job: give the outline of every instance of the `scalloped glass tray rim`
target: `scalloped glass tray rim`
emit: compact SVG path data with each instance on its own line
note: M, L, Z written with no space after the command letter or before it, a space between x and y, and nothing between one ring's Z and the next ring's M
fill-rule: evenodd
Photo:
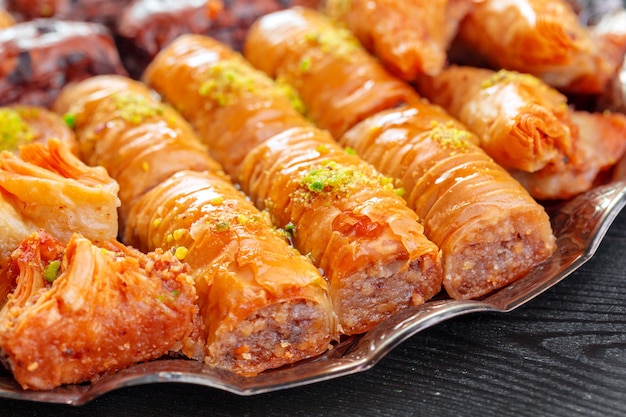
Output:
M0 398L14 399L37 402L82 405L105 393L128 386L166 382L190 383L219 389L243 396L254 395L318 382L367 370L398 345L422 330L454 317L480 311L509 312L542 293L565 278L581 266L593 256L613 221L626 203L626 179L595 188L560 205L547 206L557 238L557 251L551 258L539 265L523 278L496 292L479 300L461 300L439 299L430 301L423 305L408 309L390 318L363 335L344 338L331 350L317 357L286 367L265 372L255 377L240 377L229 372L211 368L201 362L177 358L167 358L139 364L105 377L94 383L62 386L48 391L35 391L23 390L6 370L0 371Z

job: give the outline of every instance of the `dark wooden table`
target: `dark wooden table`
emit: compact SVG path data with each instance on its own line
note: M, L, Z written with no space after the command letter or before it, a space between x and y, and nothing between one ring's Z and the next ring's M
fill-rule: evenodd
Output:
M0 399L0 416L217 416L302 416L317 415L358 416L381 415L406 416L604 416L626 416L626 211L618 216L595 256L578 271L539 297L510 313L477 313L453 319L419 333L399 346L371 370L308 386L250 397L244 397L201 386L168 383L124 388L99 397L83 406L71 406Z

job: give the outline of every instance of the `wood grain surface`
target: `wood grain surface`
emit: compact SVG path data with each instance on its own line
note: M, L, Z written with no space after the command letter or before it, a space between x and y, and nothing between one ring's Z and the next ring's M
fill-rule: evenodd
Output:
M536 299L510 313L481 313L456 318L419 333L399 346L371 370L345 377L298 388L250 397L243 397L202 386L168 383L124 388L105 395L79 407L0 399L0 416L187 416L484 416L533 416L626 416L626 212L622 212L612 226L595 256L578 271Z

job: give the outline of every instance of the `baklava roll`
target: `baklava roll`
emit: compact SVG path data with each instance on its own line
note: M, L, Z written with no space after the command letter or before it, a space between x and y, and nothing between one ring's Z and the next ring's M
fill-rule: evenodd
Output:
M65 245L42 230L27 236L12 254L9 268L0 278L15 283L14 289L8 296L0 314L0 347L3 362L24 389L47 390L65 384L92 382L106 374L118 371L136 363L158 358L169 353L194 350L199 323L195 289L186 265L177 260L171 252L156 252L145 254L112 241L95 244L77 233Z
M313 127L291 107L283 89L243 60L240 56L214 40L191 36L179 39L161 53L146 71L145 80L176 107L182 110L198 130L201 138L210 148L219 147L230 167L229 151L242 155L235 179L259 207L268 210L277 226L294 232L293 243L300 251L311 256L330 282L334 306L344 333L351 334L364 332L389 315L408 306L423 303L439 291L442 280L439 249L426 238L415 214L396 193L392 181L382 176L369 165L340 147L327 132ZM221 132L225 128L237 133L226 140ZM274 136L268 135L268 126L262 122L268 120Z
M476 3L474 8L460 24L457 41L466 49L479 54L495 69L505 69L533 74L554 87L573 93L598 94L603 91L619 64L609 51L604 50L605 44L601 39L596 40L582 24L566 0L484 0Z
M78 152L76 139L73 132L59 115L43 107L20 105L6 107L0 107L0 150L4 150L19 154L19 149L22 145L39 142L46 143L50 138L54 138L62 142L74 153Z
M330 131L333 137L338 137L359 121L379 111L399 105L419 101L419 97L412 87L389 73L378 60L368 53L348 30L340 27L324 15L313 9L295 7L266 15L257 20L250 29L244 47L244 55L256 67L276 79L283 79L298 90L307 108L307 114L321 127Z
M341 138L339 143L350 147L386 175L400 179L405 189L405 197L409 206L416 210L424 225L426 235L441 248L443 256L443 285L449 295L457 299L475 298L489 293L518 279L551 255L556 248L548 214L510 174L491 159L476 143L475 136L438 107L423 103L380 112L356 125Z
M530 172L537 171L550 164L562 164L568 159L575 157L575 146L576 128L571 119L566 97L550 87L534 76L506 70L495 71L471 67L451 66L442 71L439 75L432 77L421 77L418 86L421 93L432 102L442 106L448 113L462 122L479 137L481 147L497 162L506 168Z
M287 244L285 236L271 225L243 194L235 189L226 178L206 172L183 171L174 175L145 194L131 210L124 240L129 244L144 250L163 248L173 252L177 257L188 263L197 289L207 351L206 363L244 375L250 375L316 355L328 349L336 334L336 317L332 309L327 283L309 259Z
M391 179L383 176L355 155L342 149L327 132L313 127L290 129L269 139L252 150L244 160L240 177L242 188L250 194L258 206L267 208L277 225L292 231L294 245L302 252L310 255L329 280L334 305L344 332L348 334L360 333L368 330L388 316L409 306L422 304L439 292L442 280L439 248L425 237L423 227L401 197L394 192Z
M177 172L185 169L199 171L218 171L222 168L208 156L206 147L199 142L193 130L178 112L156 99L153 92L143 84L120 75L100 75L64 87L53 105L53 109L64 117L76 133L79 144L81 158L90 166L103 166L120 185L119 196L122 204L119 210L121 228L134 202L147 191Z
M352 32L356 36L366 49L378 57L391 72L406 80L412 81L420 74L437 75L446 64L448 47L460 21L473 5L473 0L356 0L325 0L323 11L332 18L338 21Z
M246 154L258 144L290 127L305 126L310 124L299 112L302 104L296 93L286 85L281 85L277 88L276 84L264 74L253 69L243 57L224 44L206 36L189 34L182 36L174 41L158 55L144 73L143 79L165 97L193 126L200 133L201 139L210 137L209 152L233 179L237 179L239 168Z

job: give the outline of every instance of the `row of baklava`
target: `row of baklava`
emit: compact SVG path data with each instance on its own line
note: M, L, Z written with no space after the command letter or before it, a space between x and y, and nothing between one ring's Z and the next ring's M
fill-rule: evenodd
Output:
M546 212L532 197L566 198L591 187L599 172L614 164L626 147L624 116L571 111L564 96L531 74L451 66L410 84L392 75L351 33L314 9L293 8L260 18L248 33L243 56L217 40L201 35L178 36L151 62L140 82L120 75L98 76L64 86L52 106L57 115L40 108L11 108L4 115L8 133L26 140L54 138L20 147L20 157L4 151L0 178L10 240L1 241L6 260L0 277L5 303L0 314L0 343L6 363L24 388L40 389L89 380L139 362L175 352L242 375L251 375L323 353L342 335L363 333L398 311L427 302L444 288L450 298L479 298L519 278L554 253L555 241ZM37 127L33 121L48 117L47 126L61 119L68 127Z

